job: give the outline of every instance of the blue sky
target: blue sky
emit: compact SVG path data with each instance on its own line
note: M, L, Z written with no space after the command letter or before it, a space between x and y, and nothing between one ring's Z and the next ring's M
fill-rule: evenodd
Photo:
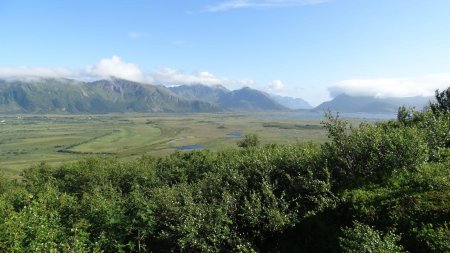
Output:
M0 77L27 75L59 76L79 78L100 78L112 75L150 83L172 85L198 83L211 84L220 83L232 89L247 86L278 94L303 98L315 105L339 93L345 92L351 95L401 96L430 95L436 89L450 86L450 0L220 0L216 1L194 0L148 0L144 1L134 0L53 0L32 1L16 0L1 0L0 5Z

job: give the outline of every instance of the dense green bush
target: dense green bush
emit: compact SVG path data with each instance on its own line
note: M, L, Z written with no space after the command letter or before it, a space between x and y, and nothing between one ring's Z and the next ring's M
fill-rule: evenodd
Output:
M347 122L339 120L338 118L328 115L330 120L324 124L328 131L331 142L323 144L323 151L327 161L327 165L333 174L334 183L339 187L348 187L352 185L360 185L369 182L381 182L396 172L403 169L413 170L428 160L428 148L425 141L424 134L418 129L414 127L391 127L386 124L371 125L369 124L363 124L358 128L349 127Z
M242 140L238 142L237 146L244 148L256 147L260 145L260 141L259 137L255 134L246 134Z
M420 112L410 108L408 109L404 107L399 108L398 115L398 121L394 123L403 127L418 127L423 134L429 149L430 160L437 161L441 159L444 151L450 147L450 87L442 92L436 91L436 102L429 103L429 107Z
M392 232L389 232L384 235L380 232L367 225L355 222L353 227L343 229L343 236L339 238L342 250L342 252L347 253L368 253L373 252L388 253L396 253L405 252L402 247L398 244L400 237L396 235Z
M199 151L188 153L177 153L161 159L142 158L132 162L122 162L117 160L93 158L52 168L42 163L23 172L23 185L18 185L16 196L5 193L2 199L2 209L9 210L15 206L17 211L5 212L4 219L18 222L16 217L28 218L26 210L38 210L37 217L45 213L53 217L42 216L44 229L56 235L46 240L64 244L51 246L58 250L64 249L73 236L70 232L76 227L83 236L82 246L88 249L98 248L110 252L177 250L196 251L257 251L266 244L266 240L296 225L305 218L319 213L326 208L334 206L337 200L331 191L330 176L319 147L311 145L283 146L272 145L247 149L233 149L215 153L208 151ZM7 241L15 241L24 247L29 247L22 239L14 239L5 234L0 234ZM54 201L35 209L29 209L49 197ZM40 240L35 229L31 241ZM20 232L26 228L18 227ZM57 201L64 199L64 204Z
M380 228L388 229L394 227L403 234L401 242L410 252L431 252L426 250L422 251L419 249L426 249L428 244L433 242L427 240L432 237L418 241L416 231L421 229L421 224L430 224L433 226L442 226L447 223L450 216L450 162L445 163L429 164L420 167L417 171L411 172L405 171L401 172L387 180L381 185L369 185L356 189L349 190L344 193L345 204L347 207L346 212L351 216L364 223L374 225ZM441 242L450 246L450 240L446 239Z
M420 252L450 252L450 230L446 221L443 225L438 226L431 224L427 224L413 230L416 234L416 239L421 248Z

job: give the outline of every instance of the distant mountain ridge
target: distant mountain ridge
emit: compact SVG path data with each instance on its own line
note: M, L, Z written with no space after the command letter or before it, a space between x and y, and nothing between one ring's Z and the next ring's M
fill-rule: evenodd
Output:
M183 85L169 88L162 86L145 84L114 78L89 82L85 82L60 78L36 78L34 79L10 80L0 80L0 113L102 113L125 112L173 112L177 113L192 112L254 111L275 111L295 109L306 109L310 106L305 100L271 95L264 92L246 87L241 89L232 91L220 85ZM340 112L389 113L395 113L400 106L423 108L434 97L382 98L363 96L351 96L342 94L329 101L325 102L314 108L315 111L331 110Z
M184 85L169 87L171 91L179 96L192 100L201 100L206 101L212 103L218 103L219 99L224 96L231 91L220 85L212 85L210 86L198 84L194 84L192 85Z
M207 101L225 109L232 110L244 110L248 111L250 110L254 111L275 110L286 110L288 109L272 99L269 94L247 87L237 90L231 91L220 85L210 86L196 84L198 85L184 85L168 88L173 92L180 96L192 99Z
M275 101L284 106L290 109L296 110L299 109L312 109L313 107L306 101L300 98L294 98L285 96L271 95L271 96Z
M376 113L393 113L397 112L400 106L413 107L420 109L428 105L429 101L433 100L433 97L423 97L419 96L415 97L391 98L379 98L367 96L350 96L345 94L341 94L330 101L325 102L314 108L315 111L331 110L332 111L355 113L355 112Z
M169 88L162 86L145 84L114 78L89 82L85 82L68 79L46 78L27 80L0 80L0 113L101 113L124 112L210 112L233 111L244 111L255 110L259 111L270 110L288 110L275 101L266 93L248 88L243 88L239 90L231 91L222 86L188 85Z

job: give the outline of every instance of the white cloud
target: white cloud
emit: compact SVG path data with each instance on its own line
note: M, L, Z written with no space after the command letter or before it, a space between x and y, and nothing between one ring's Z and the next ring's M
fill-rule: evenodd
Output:
M204 8L204 11L209 12L215 12L226 11L234 9L251 8L261 8L284 7L297 6L314 5L324 3L330 0L230 0L228 1L221 2L217 4L208 6Z
M0 78L7 79L30 78L69 78L85 80L99 79L104 78L115 77L140 82L151 82L152 78L144 73L136 64L124 62L117 56L113 56L109 58L102 59L95 64L87 66L84 70L73 70L62 68L34 67L4 67L0 66Z
M93 79L98 78L108 78L112 76L138 82L158 84L161 85L189 85L193 84L214 85L218 84L225 85L230 85L251 86L254 82L249 79L244 79L236 80L223 77L218 77L211 73L206 71L190 73L186 73L180 70L169 68L160 68L148 73L144 73L138 65L122 61L118 56L114 56L110 59L102 59L96 64L86 68L85 73Z
M150 74L154 80L157 84L166 85L190 85L194 84L213 85L221 84L222 85L229 85L250 86L254 84L254 81L249 79L243 79L235 80L227 78L221 77L216 76L209 72L204 71L202 72L190 73L192 74L184 73L183 71L170 68L161 68L156 70Z
M278 91L276 92L283 90L284 86L284 83L280 80L274 80L269 83L269 90L274 91Z
M69 78L74 77L79 74L73 71L63 68L55 68L33 67L19 67L15 68L9 67L4 67L0 66L0 78L6 79L17 78L25 78L44 77L48 78L53 77L64 77Z
M256 83L250 79L232 79L224 77L220 77L206 71L189 73L186 73L180 70L169 68L161 68L149 73L144 72L138 65L126 62L116 55L109 58L105 58L94 64L86 66L83 70L73 70L62 68L47 68L25 67L4 67L0 66L0 78L4 79L43 78L68 78L80 80L89 81L114 77L138 82L171 86L172 85L189 85L193 84L214 85L220 84L232 88L240 88L243 86L252 86Z
M345 94L355 96L372 96L384 98L389 97L401 97L424 96L433 96L436 89L446 89L450 84L450 74L442 73L410 78L390 78L368 79L353 79L341 81L328 89L332 97L345 93Z
M104 78L115 77L138 82L151 82L154 80L150 77L145 75L138 65L132 63L128 63L123 61L118 56L114 56L110 59L106 58L107 59L102 59L97 63L93 65L86 67L85 73L90 76Z
M195 74L187 74L179 70L174 69L170 68L161 68L156 70L151 74L154 78L156 83L170 85L194 84L202 84L209 85L220 84L221 80L212 74L208 72L202 72Z

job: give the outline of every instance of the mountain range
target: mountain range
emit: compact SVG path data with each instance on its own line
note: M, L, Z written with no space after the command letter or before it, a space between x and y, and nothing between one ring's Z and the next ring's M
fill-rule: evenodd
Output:
M145 84L114 78L89 82L85 82L68 79L36 78L27 80L0 80L0 113L99 113L122 112L203 112L281 110L287 110L287 108L272 100L268 94L248 87L233 91L228 90L222 86L188 85L168 88L163 86Z
M313 107L306 101L301 98L295 98L283 96L275 95L271 95L271 98L280 104L290 109L296 110L299 109L312 109Z
M306 109L312 108L307 102L301 99L271 95L264 92L246 87L238 90L230 90L220 85L184 85L172 87L145 84L114 78L89 82L58 78L31 78L33 79L0 80L0 113L102 113L125 112L173 112L177 113L190 112L257 111L272 111ZM343 112L388 113L397 112L399 106L421 108L427 105L432 97L384 98L380 98L365 96L352 96L342 94L329 101L325 102L311 110L318 111L328 110Z
M413 107L420 109L428 105L429 101L433 100L433 97L426 97L418 96L414 97L392 98L381 98L366 96L351 96L344 94L340 94L330 101L325 102L314 108L315 111L320 111L329 110L333 111L355 113L355 112L374 113L393 113L397 112L400 106Z
M208 102L230 110L245 110L249 111L258 110L285 110L289 109L272 99L270 95L260 91L246 87L238 90L231 91L220 85L213 86L197 85L184 85L168 88L173 92L182 97L195 100L200 100Z
M146 85L121 79L101 80L93 82L83 82L66 79L36 79L25 81L10 81L0 80L0 112L5 113L56 113L60 112L77 113L97 113L120 112L198 112L221 111L219 107L204 101L193 101L182 98L174 94L164 87L150 85Z

